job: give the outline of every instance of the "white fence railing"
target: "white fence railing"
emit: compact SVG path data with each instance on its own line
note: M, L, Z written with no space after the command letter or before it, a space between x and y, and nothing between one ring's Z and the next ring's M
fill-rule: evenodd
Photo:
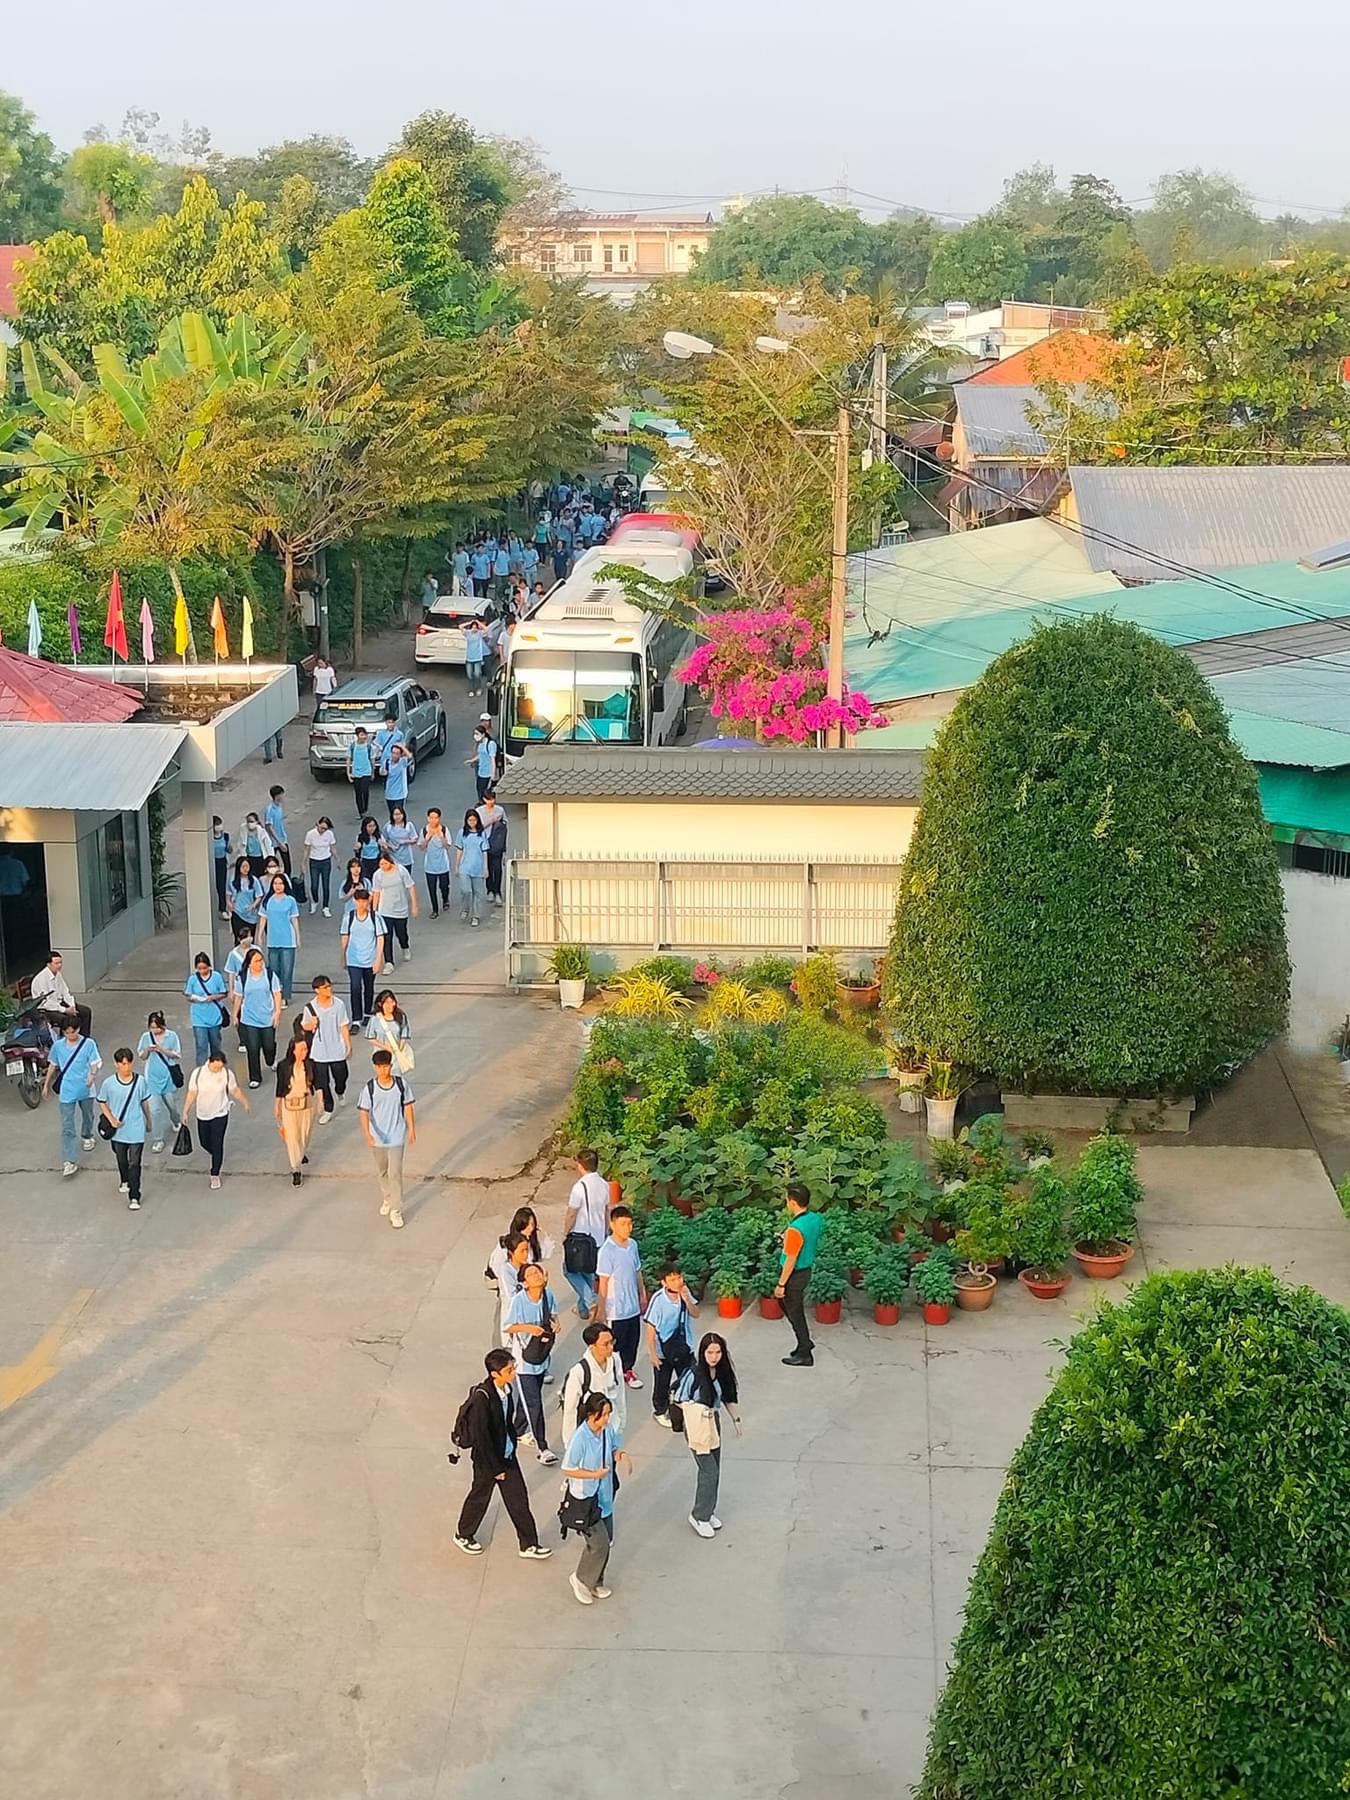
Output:
M819 948L860 955L881 953L889 938L900 864L893 860L820 859L789 861L744 859L527 857L513 862L508 871L507 948L511 980L527 982L541 977L558 943L582 942L612 967L621 968L659 951L722 956L774 951L803 955Z

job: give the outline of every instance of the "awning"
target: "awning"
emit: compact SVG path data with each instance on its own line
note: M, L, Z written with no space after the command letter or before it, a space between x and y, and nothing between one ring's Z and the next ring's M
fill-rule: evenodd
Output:
M106 811L137 811L160 779L187 735L185 726L132 722L121 724L84 724L0 723L0 808Z

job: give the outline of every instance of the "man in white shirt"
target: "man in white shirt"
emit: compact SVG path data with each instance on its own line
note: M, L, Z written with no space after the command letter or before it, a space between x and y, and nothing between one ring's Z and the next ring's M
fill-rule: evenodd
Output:
M313 997L300 1016L300 1027L310 1038L315 1081L322 1096L323 1108L319 1120L320 1124L329 1122L333 1114L335 1093L339 1104L345 1105L350 1049L350 1018L346 1003L333 994L331 979L322 973L312 980Z
M364 1135L372 1150L382 1194L381 1216L388 1216L393 1228L402 1228L403 1157L406 1145L415 1141L414 1092L406 1077L394 1074L392 1053L387 1050L378 1050L373 1053L374 1077L362 1088L358 1103Z
M584 1322L596 1317L597 1289L595 1266L599 1250L609 1233L609 1182L598 1172L598 1155L588 1147L579 1152L575 1162L579 1177L571 1189L563 1228L564 1275L577 1297L577 1312ZM589 1236L595 1246L591 1255L575 1240L569 1253L567 1239L574 1234ZM571 1268L568 1263L585 1259L588 1268Z
M638 1246L632 1237L633 1215L628 1207L621 1205L613 1208L610 1217L610 1234L598 1252L597 1271L600 1297L623 1367L625 1384L632 1390L643 1386L633 1367L640 1343L642 1315L646 1309L648 1297L642 1273Z
M63 958L60 952L52 952L45 966L33 978L31 986L31 998L38 1011L50 1026L58 1019L73 1014L79 1019L81 1033L86 1036L90 1034L92 1019L91 1010L75 1000L63 974Z

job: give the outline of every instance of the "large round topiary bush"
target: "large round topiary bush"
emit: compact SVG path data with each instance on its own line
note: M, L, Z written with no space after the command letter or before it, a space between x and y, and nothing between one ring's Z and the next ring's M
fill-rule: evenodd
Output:
M1070 1343L1067 1364L1012 1463L987 1546L972 1579L951 1673L935 1716L920 1800L1331 1800L1350 1779L1350 1313L1306 1289L1286 1289L1269 1272L1228 1269L1154 1275L1121 1307L1108 1307Z
M1284 1027L1288 987L1282 893L1273 843L1261 812L1255 772L1232 742L1221 703L1185 655L1130 625L1096 617L1040 629L995 661L956 706L929 756L921 814L904 864L886 980L887 1006L898 1036L1022 1089L1137 1095L1190 1090L1221 1078Z

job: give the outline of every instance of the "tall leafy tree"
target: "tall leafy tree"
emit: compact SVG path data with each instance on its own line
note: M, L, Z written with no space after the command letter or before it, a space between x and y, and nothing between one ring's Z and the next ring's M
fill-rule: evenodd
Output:
M52 140L38 128L34 115L16 96L0 90L0 242L29 242L54 230L58 222L61 202L60 165Z
M387 163L376 172L360 218L382 258L384 284L404 287L414 311L439 336L459 335L459 306L451 285L466 267L443 220L427 170L414 160L402 158Z
M126 222L145 208L153 190L157 167L154 158L120 143L97 141L80 146L68 157L65 172L66 209L72 225L95 241L100 241L103 226Z
M1165 269L1177 263L1212 262L1250 262L1269 258L1279 247L1282 236L1258 216L1247 191L1229 175L1193 167L1162 176L1156 185L1153 206L1135 215L1138 239L1156 270Z
M836 288L854 284L874 259L872 231L855 211L833 207L810 195L780 195L757 201L729 214L716 227L694 274L699 282L747 286L792 287L814 279Z
M286 140L259 150L252 156L221 159L211 166L211 182L227 202L240 192L274 210L280 205L289 182L299 178L309 183L317 194L326 220L361 204L373 174L373 163L359 156L348 138L316 132L304 138Z
M442 222L459 254L472 266L485 269L494 261L498 232L515 190L505 155L457 115L435 110L422 113L405 127L398 144L390 151L387 161L411 160L420 164L426 172L442 216Z
M995 218L980 220L938 239L929 269L928 291L935 300L965 299L975 306L991 306L1022 293L1030 269L1027 255L1016 228Z

